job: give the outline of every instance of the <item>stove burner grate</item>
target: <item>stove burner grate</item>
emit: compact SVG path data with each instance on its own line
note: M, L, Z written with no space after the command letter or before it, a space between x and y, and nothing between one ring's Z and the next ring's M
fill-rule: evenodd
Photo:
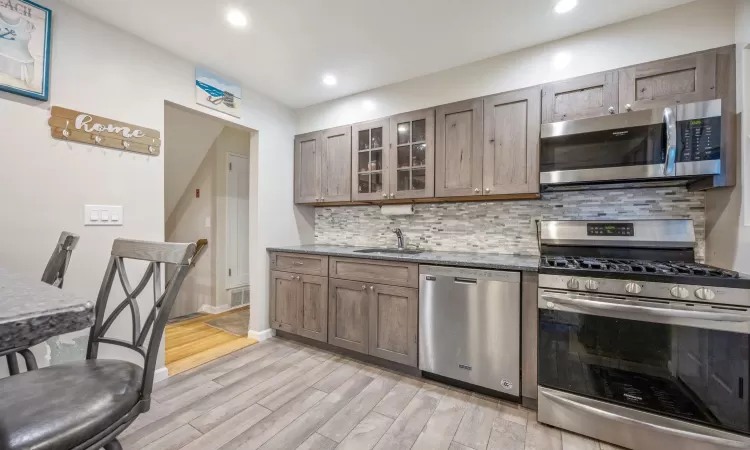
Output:
M682 275L719 278L738 278L739 276L737 272L722 269L697 263L616 259L581 257L547 256L541 256L541 267L570 269L577 270L588 270L608 272L624 272L661 275Z

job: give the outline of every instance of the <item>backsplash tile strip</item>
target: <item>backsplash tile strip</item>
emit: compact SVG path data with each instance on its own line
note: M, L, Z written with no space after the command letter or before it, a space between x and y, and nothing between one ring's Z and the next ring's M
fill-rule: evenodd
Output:
M556 192L543 194L541 200L498 202L414 204L415 215L390 217L382 215L378 206L324 207L315 209L315 244L381 247L396 246L396 239L391 230L396 227L402 228L407 244L418 244L425 249L432 250L539 255L535 220L573 220L607 219L614 220L672 218L693 218L697 242L696 257L701 262L705 257L705 196L703 192L689 192L685 187Z

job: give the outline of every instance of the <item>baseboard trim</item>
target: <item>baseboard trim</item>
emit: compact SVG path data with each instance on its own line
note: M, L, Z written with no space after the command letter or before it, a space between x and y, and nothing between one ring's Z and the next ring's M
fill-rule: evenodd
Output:
M156 383L166 380L169 376L168 369L167 367L163 367L161 368L156 370L155 369L153 382Z
M254 339L260 342L267 340L274 336L274 330L270 328L265 330L260 331L250 330L248 332L248 338Z

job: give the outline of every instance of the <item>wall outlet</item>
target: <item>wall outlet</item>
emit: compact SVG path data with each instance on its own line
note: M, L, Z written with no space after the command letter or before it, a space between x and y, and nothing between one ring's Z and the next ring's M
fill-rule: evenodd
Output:
M84 226L123 226L123 206L91 205L85 205L84 210Z

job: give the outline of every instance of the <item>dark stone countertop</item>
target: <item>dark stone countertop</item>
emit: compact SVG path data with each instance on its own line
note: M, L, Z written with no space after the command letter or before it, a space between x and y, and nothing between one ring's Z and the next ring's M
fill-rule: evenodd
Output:
M94 302L77 296L37 280L27 278L5 269L0 268L0 354L12 349L30 347L55 336L83 329L92 326L94 322Z
M321 245L303 245L301 246L277 247L269 247L266 251L312 254L380 260L403 261L423 264L501 270L511 270L537 272L539 267L539 256L484 253L475 253L428 251L417 254L356 253L356 250L360 250L366 247L352 247Z

